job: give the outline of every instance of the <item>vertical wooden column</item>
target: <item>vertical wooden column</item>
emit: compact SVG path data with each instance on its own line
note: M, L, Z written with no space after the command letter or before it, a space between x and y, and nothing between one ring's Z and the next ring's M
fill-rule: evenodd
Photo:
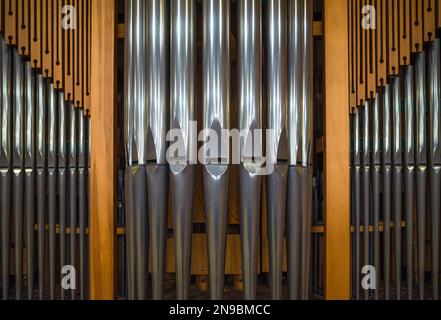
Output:
M325 81L325 171L325 299L350 299L350 162L350 148L349 111L348 48L347 0L324 0Z
M92 1L92 17L91 84L91 193L90 204L91 208L90 219L90 299L113 299L115 295L115 237L116 233L115 214L116 172L115 139L115 95L116 91L115 70L116 15L115 0L98 1Z

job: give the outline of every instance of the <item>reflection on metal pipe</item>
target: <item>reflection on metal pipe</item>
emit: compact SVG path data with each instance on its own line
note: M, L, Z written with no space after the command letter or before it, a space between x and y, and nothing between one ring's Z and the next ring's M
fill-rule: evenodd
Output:
M230 128L230 9L230 0L205 0L203 6L203 129L215 131L221 140L216 154L204 153L203 181L205 201L206 225L208 248L209 284L210 298L215 300L222 299L224 286L226 235L228 204L228 189L229 171L227 149L228 151L228 142L223 135L222 130Z
M180 136L183 140L185 149L178 155L176 159L172 156L173 161L170 163L173 222L175 245L175 256L176 294L177 299L184 300L188 299L189 294L191 265L191 245L193 225L193 207L195 167L190 161L190 155L194 152L197 143L191 131L190 122L196 121L195 102L195 65L196 51L195 18L196 0L176 0L171 2L171 28L170 69L171 74L170 85L171 104L170 127L179 131ZM186 190L185 194L181 190Z
M426 96L425 92L426 88L426 78L425 68L426 60L425 53L423 52L416 56L415 61L415 86L416 118L416 176L417 208L417 229L418 227L417 238L418 268L419 298L424 300L424 272L425 254L424 250L425 244L426 203L427 159L426 130Z
M50 299L55 299L55 271L56 229L56 175L57 171L56 164L56 159L57 155L56 150L56 146L57 142L56 137L56 118L57 120L55 95L53 83L47 82L47 113L48 111L47 120L47 171L48 175L47 180L48 184L47 186L49 217L49 277Z
M370 221L370 155L370 148L369 141L370 135L370 120L369 116L372 103L371 101L366 101L362 109L363 117L362 139L363 143L362 154L362 192L363 198L362 202L363 214L363 225L364 229L363 244L363 261L364 265L370 265L370 235L369 231ZM369 290L364 290L364 297L367 301L369 297Z
M77 255L76 248L77 213L78 209L77 202L77 188L78 172L77 167L78 155L77 144L78 146L77 133L77 113L73 102L71 102L69 108L69 136L68 159L68 175L69 203L68 207L69 211L70 229L70 265L76 266L76 259ZM76 290L71 288L71 299L74 300L76 296Z
M35 78L32 71L30 62L26 61L24 68L24 92L25 126L25 152L24 156L25 170L25 200L24 211L26 230L27 266L28 271L27 278L28 299L32 301L34 293L34 258L35 254L34 245L35 235L34 231L35 217L35 154L35 112L34 108L35 104L34 94Z
M313 93L313 38L312 34L313 2L306 0L289 1L289 105L287 114L289 145L289 158L288 193L297 197L288 197L287 218L287 245L289 294L291 299L309 299L309 287L312 211L312 143L313 133L312 129Z
M404 152L403 156L404 164L404 183L405 187L404 196L404 210L406 218L406 276L408 299L412 300L413 282L413 217L415 205L414 196L414 179L415 165L414 128L415 124L414 119L415 108L414 103L414 95L413 66L408 66L405 72L405 78L404 93L405 97L404 120Z
M24 164L24 116L23 89L23 64L18 52L14 50L13 55L13 89L12 93L13 97L12 101L13 107L13 147L12 151L13 183L13 206L15 233L15 239L14 243L15 247L15 288L16 300L21 300L22 294L23 259L23 208Z
M58 166L58 183L59 203L58 207L59 213L60 235L60 266L63 266L67 264L67 239L66 232L68 207L67 206L68 202L67 197L67 168L68 150L67 146L68 128L68 114L69 116L68 104L64 100L64 96L63 92L59 92L58 95ZM62 286L60 289L60 297L63 301L65 298L65 291Z
M384 229L383 233L384 237L383 248L384 264L383 262L384 272L384 285L385 299L389 300L390 284L390 231L391 209L391 170L392 156L391 141L392 137L391 126L391 106L390 104L391 100L390 89L389 85L386 85L383 90L383 155L382 162L383 184L383 211Z
M262 159L258 157L258 151L262 149L262 137L259 132L254 130L263 128L262 121L262 100L261 96L262 84L262 47L261 34L262 14L261 1L255 0L247 0L239 2L238 66L239 130L248 133L241 137L240 146L241 163L239 177L241 235L242 251L242 260L244 291L244 299L251 300L256 298L258 250L260 227L260 217L261 177L258 172Z
M147 44L147 102L148 126L147 149L147 185L150 237L151 258L152 264L152 290L153 300L162 299L164 295L165 271L165 248L167 233L168 189L168 168L166 158L166 137L169 126L169 91L168 82L169 76L168 72L169 58L168 50L169 46L169 2L165 0L150 0L147 5L147 19L148 23Z
M283 244L285 224L285 209L288 169L287 163L289 156L287 146L287 106L288 102L287 69L288 65L287 54L287 2L283 0L273 0L267 2L267 37L266 42L267 72L267 128L273 130L272 139L267 145L267 163L274 166L274 172L267 177L267 198L268 232L270 264L269 273L269 280L272 299L280 299L282 292L282 278Z
M354 203L355 210L354 215L354 225L355 229L354 236L355 255L354 262L355 276L354 274L355 288L355 299L358 300L360 299L360 274L361 270L360 267L360 236L361 238L360 229L361 205L361 146L360 141L361 137L360 118L360 111L358 107L355 109L354 122L354 198L355 196Z
M44 283L45 273L44 269L45 263L45 205L46 207L45 198L45 187L46 181L45 177L46 173L46 147L45 143L46 129L46 118L45 95L45 87L42 75L37 75L36 82L36 161L37 179L36 183L37 191L37 212L38 234L38 258L39 292L39 298L41 301L44 297Z
M85 245L86 211L86 174L85 133L85 117L82 109L77 109L78 129L78 195L79 233L79 251L80 291L80 299L84 300L86 295L85 286L85 281L86 277L85 272L85 265L86 249Z
M373 218L374 234L373 255L373 265L378 272L376 272L376 283L380 284L380 245L379 224L380 218L379 214L380 210L380 183L381 161L380 137L381 135L380 121L381 117L381 110L380 106L381 102L381 96L377 93L375 96L373 103L372 118L372 155L371 159L372 181L372 204ZM374 290L374 296L377 301L378 298L378 290Z
M431 214L431 228L432 268L432 277L433 299L438 301L439 283L439 250L440 246L439 242L440 214L441 167L440 125L440 108L439 104L440 94L439 92L440 88L440 40L436 39L432 46L429 55L429 74L430 114L430 140L429 154L430 176L430 196L431 202L430 206Z
M393 200L394 224L395 273L395 282L396 300L400 300L401 292L401 228L402 192L401 188L402 182L401 180L402 170L401 125L401 105L400 78L396 77L392 82L392 117L393 121L392 140L392 159Z

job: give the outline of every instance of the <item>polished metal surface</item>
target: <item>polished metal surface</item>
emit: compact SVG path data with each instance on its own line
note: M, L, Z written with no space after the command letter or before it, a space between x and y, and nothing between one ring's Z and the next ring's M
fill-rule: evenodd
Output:
M395 267L395 299L400 301L401 295L401 246L402 238L401 240L402 200L402 146L401 141L402 137L401 104L401 87L400 78L396 77L392 82L392 116L393 120L392 139L392 160L393 164L392 168L393 192L393 205L394 227L394 245Z
M23 196L24 176L24 136L25 132L24 119L23 82L23 78L24 66L21 58L15 48L13 51L13 77L12 102L13 106L12 110L13 134L13 148L12 155L13 177L12 181L13 187L12 191L13 195L13 207L14 231L15 261L15 290L16 300L21 300L22 296L23 257L23 248L24 244L23 233L23 206L24 200Z
M188 299L190 284L190 271L193 222L193 206L195 166L190 164L191 155L196 151L197 141L191 131L191 122L196 120L195 86L196 36L196 0L177 0L171 2L170 32L171 36L170 55L170 101L171 105L170 120L170 128L178 130L183 142L184 151L173 158L176 162L170 164L170 172L171 192L175 248L176 298L182 300ZM185 195L181 190L186 190Z
M289 165L295 165L307 166L312 165L313 114L313 37L312 32L313 10L313 2L306 0L295 0L289 2L289 53L288 57L289 63L289 103L287 119L288 123L289 149Z
M210 298L215 300L222 299L224 286L226 233L228 208L228 192L229 170L227 153L228 147L228 141L224 139L222 130L230 128L230 0L205 0L203 4L203 111L202 129L207 130L213 130L220 138L218 150L215 150L215 154L204 154L203 181L205 200L207 239L208 247L209 283Z
M431 214L432 266L432 277L433 299L438 301L439 293L439 258L440 238L439 234L440 224L440 205L441 175L441 151L440 140L441 136L440 119L440 65L440 40L436 39L431 48L429 54L429 93L430 97L429 110L430 117L429 134L429 151L430 179L430 197L431 201L430 206Z
M77 261L77 233L76 235L78 216L78 204L77 200L78 194L78 129L78 123L77 112L73 102L69 104L69 129L68 136L69 134L68 157L68 177L69 203L68 207L69 225L71 231L70 235L69 252L70 255L69 260L70 265L76 265ZM76 289L71 289L70 292L72 301L76 298Z
M239 3L238 27L238 87L239 109L239 129L242 133L240 139L240 156L241 164L239 169L241 233L244 298L248 300L256 299L259 232L260 228L260 205L262 177L257 174L262 158L262 134L255 129L263 130L262 115L262 1L254 0L246 0Z
M34 93L35 83L35 77L29 61L24 62L24 96L25 130L25 153L24 157L25 167L25 190L24 213L26 229L26 234L25 238L27 251L26 260L27 258L27 270L34 270L35 252L35 197L35 112L34 108L35 104L35 97ZM34 295L34 272L28 272L27 279L27 295L29 300L32 300Z
M381 96L377 93L374 98L372 112L372 154L371 159L372 181L372 200L373 222L374 230L373 253L373 264L376 270L380 270L380 236L379 232L380 212L380 185L381 163L381 156L380 141L381 129L380 125L381 113ZM376 283L380 283L380 272L376 272ZM374 290L374 296L377 301L378 298L378 290Z
M414 245L413 241L414 235L414 223L415 189L415 165L414 131L415 125L414 118L415 114L414 93L413 66L408 66L405 71L404 86L404 117L403 121L404 129L404 152L403 156L404 164L404 210L406 221L406 272L407 294L408 300L412 299L413 294L413 259Z
M46 197L45 187L46 183L46 147L45 143L46 131L45 83L42 75L37 75L36 78L36 161L37 175L36 180L37 206L38 240L38 260L39 298L41 301L44 297L45 279L45 237L45 220Z
M416 128L416 183L417 205L417 243L418 279L424 279L425 265L425 254L424 250L425 244L426 204L427 163L427 155L426 132L426 54L423 52L417 55L415 59L415 80ZM419 281L419 298L424 300L424 281Z
M361 203L361 145L360 141L361 137L360 116L360 111L357 107L354 112L354 225L355 229L354 244L355 249L354 252L354 266L355 272L354 277L355 287L354 285L355 295L355 299L359 301L360 295L360 275L361 271L360 252L361 251L360 244L360 237Z
M84 111L80 109L77 109L78 129L78 200L78 211L79 219L78 217L79 229L79 272L80 278L79 285L80 299L84 300L86 296L86 289L85 284L87 275L85 274L86 270L86 238L85 240L86 232L86 169L86 132Z
M362 108L363 117L362 132L362 139L363 143L362 148L362 160L361 164L362 178L362 187L363 197L362 201L363 215L363 225L364 229L363 236L363 261L364 265L370 265L370 235L369 231L371 203L370 202L370 177L371 173L370 160L370 116L370 110L372 106L372 101L369 100L365 102ZM369 297L369 290L364 290L364 297L367 301Z
M265 42L266 46L266 62L267 74L266 89L267 93L266 97L267 101L267 128L275 131L267 146L267 161L272 164L282 161L288 161L287 138L287 116L288 94L288 78L287 74L288 66L287 50L288 48L287 17L287 2L284 0L272 0L267 1L265 9L267 18L266 25L267 29Z

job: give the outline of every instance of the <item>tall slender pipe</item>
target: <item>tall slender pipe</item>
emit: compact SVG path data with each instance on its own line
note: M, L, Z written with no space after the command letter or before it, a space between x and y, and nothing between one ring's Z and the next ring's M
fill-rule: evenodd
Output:
M418 269L419 297L422 300L424 296L425 248L425 234L426 212L427 155L426 130L426 74L425 70L426 64L426 60L425 51L416 56L415 63L415 87L416 119L416 181L417 203L417 235Z
M1 62L0 66L1 70L0 76L1 86L1 132L0 168L1 214L1 223L2 269L2 295L3 300L7 300L9 295L9 284L10 232L11 198L10 190L12 186L11 175L12 156L11 155L12 148L11 141L11 128L12 124L11 119L11 78L12 56L11 49L7 47L3 39L0 36L0 56Z
M189 295L191 264L191 255L193 220L193 205L195 170L194 162L191 163L191 157L196 149L197 143L190 124L196 122L195 88L196 32L195 28L196 18L195 14L196 6L196 0L177 0L171 2L171 25L170 72L171 76L170 83L171 110L170 119L170 128L178 131L176 139L182 139L183 145L177 156L170 154L171 192L175 249L176 299L187 300Z
M287 0L269 0L267 4L267 35L266 44L267 74L266 78L267 82L267 128L272 130L271 140L267 142L267 163L274 166L274 170L267 178L267 198L268 232L270 264L269 273L269 280L272 299L280 299L282 294L282 279L283 245L285 226L285 217L288 165L287 111L288 99L287 70L288 66L287 53Z
M386 85L383 90L383 131L383 155L382 162L383 184L383 214L384 228L383 232L384 236L383 247L383 253L384 261L383 265L384 271L384 285L385 299L388 300L390 292L390 228L391 212L391 166L392 158L391 141L392 137L391 126L391 101L390 86Z
M370 203L370 192L371 194L370 185L370 127L370 110L372 105L372 101L365 101L362 111L363 115L362 140L363 140L362 157L362 190L363 198L362 202L363 212L363 224L364 228L363 239L363 261L364 265L370 265L370 234L369 230L370 222L370 212L371 208ZM369 300L369 290L364 289L364 296L365 300Z
M169 59L169 1L163 0L152 0L147 2L147 19L148 23L147 42L147 100L148 126L147 149L147 186L151 252L152 270L152 295L155 300L163 298L164 294L166 246L167 230L168 196L168 178L169 170L166 159L167 142L166 138L169 125L169 75L168 71Z
M127 169L126 174L126 194L127 228L129 259L129 299L146 299L147 291L148 231L147 183L147 177L146 168L148 160L147 151L147 144L149 115L147 105L147 78L146 74L147 68L147 40L147 30L149 30L147 22L147 2L142 0L126 0L126 18L127 26L126 30L125 61L125 134Z
M86 251L85 235L86 223L86 175L85 132L85 118L83 109L77 109L78 129L78 197L79 229L79 263L80 279L79 283L80 291L80 299L84 301L86 294L85 285L86 273L85 265Z
M262 18L262 12L261 1L255 0L247 0L239 2L239 9L238 24L239 28L238 41L238 88L239 110L239 130L247 133L241 136L240 145L241 164L239 177L240 185L240 204L242 257L244 292L244 299L251 300L256 298L258 252L260 221L261 177L258 172L262 161L262 155L255 151L262 150L262 133L254 130L262 130L262 99L261 95L262 85L262 42L261 38Z
M415 147L414 143L415 131L415 121L414 117L415 113L414 96L414 77L413 66L409 65L405 71L405 78L404 93L405 97L404 120L404 152L403 156L404 164L404 178L405 182L404 211L406 218L406 271L407 293L408 299L412 300L413 286L413 230L414 228L413 217L415 206L415 194L414 190L415 176Z
M34 293L34 261L35 251L34 247L35 233L35 187L35 101L34 91L35 85L35 77L32 70L30 61L25 61L24 74L25 122L25 152L24 156L25 168L25 202L24 213L26 221L26 239L27 257L28 272L27 279L28 299L32 301Z
M223 297L225 265L226 233L228 209L228 199L229 161L227 153L228 147L228 142L222 131L230 128L230 0L205 0L203 4L203 130L209 130L220 139L219 148L212 154L204 153L203 179L205 202L207 238L208 243L209 287L211 299L217 300Z
M381 115L381 95L377 92L374 97L372 115L372 155L371 160L372 182L372 203L374 234L373 255L373 265L378 272L376 272L376 284L380 283L380 242L379 227L380 215L379 216L380 208L380 183L381 161L380 139L381 133L380 123ZM374 291L374 296L377 301L378 298L378 289Z
M430 110L430 139L429 154L430 176L430 196L431 202L430 206L431 214L431 226L432 270L432 277L433 299L438 301L439 289L439 260L440 238L439 234L440 222L440 201L441 179L441 154L440 137L441 133L440 122L440 108L439 104L440 96L440 51L440 40L436 39L432 46L429 54L430 74L429 78Z
M57 207L56 188L57 180L56 182L57 168L57 152L56 148L57 142L57 126L56 119L57 121L55 94L54 87L52 82L47 82L47 163L48 183L47 187L48 197L49 221L49 276L50 298L55 300L55 289L56 241L56 219Z
M133 33L134 26L132 14L133 0L125 0L125 37L124 86L125 105L124 112L124 128L125 150L127 168L125 174L125 219L126 233L127 259L127 274L128 298L131 300L135 299L135 279L136 275L135 270L135 255L134 257L135 245L134 212L133 207L134 203L132 187L133 183L132 172L133 157L132 153L136 151L135 147L134 122L134 103L135 99L131 97L134 93L133 78L133 44L136 40ZM135 160L137 160L135 155Z
M396 77L392 83L392 116L393 120L392 139L392 160L393 199L394 225L395 273L395 278L396 300L400 300L401 294L401 240L402 194L402 151L401 142L402 134L401 129L402 125L401 120L401 99L400 78Z
M355 250L354 265L355 273L354 277L355 285L355 299L358 300L360 299L360 271L361 273L360 264L360 242L361 235L360 231L361 209L361 145L360 140L361 136L360 117L360 112L359 107L355 108L354 123L354 205L355 209L354 216L354 244Z
M23 64L18 52L14 49L13 54L13 89L12 93L13 97L12 101L13 107L13 146L12 151L13 183L13 205L15 232L15 290L17 300L21 300L22 296L23 257L23 205L24 162L24 114L23 91Z
M42 75L37 75L36 82L36 167L37 179L36 177L37 199L37 211L38 233L38 261L39 295L40 300L44 299L45 275L45 218L46 194L45 190L46 178L46 147L45 143L46 129L46 118L45 95L45 85Z
M77 158L78 153L77 148L78 139L77 132L77 113L73 102L70 102L69 109L69 134L68 161L69 204L68 206L69 210L70 242L70 257L69 261L71 266L77 266L76 259L77 255L76 246L77 237L76 234L78 214L77 195L78 174L77 165L78 165ZM71 289L71 298L73 301L76 297L76 289Z
M66 234L67 218L67 168L68 148L67 150L68 124L68 103L65 102L63 92L59 91L58 96L58 150L58 187L59 201L58 205L60 230L60 266L62 267L67 264L67 238ZM60 293L60 297L63 301L65 298L65 290L61 286Z
M312 31L313 11L313 2L306 0L289 1L289 96L287 118L288 123L289 159L288 188L287 211L287 244L289 295L291 299L308 299L309 295L311 242L312 206L312 155L313 121L312 115L313 107L313 39Z

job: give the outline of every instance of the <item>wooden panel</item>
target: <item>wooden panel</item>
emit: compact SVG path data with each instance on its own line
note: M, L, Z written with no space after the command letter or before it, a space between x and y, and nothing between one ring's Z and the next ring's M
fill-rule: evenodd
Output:
M411 44L412 52L421 52L422 48L423 32L422 24L423 26L422 19L422 15L423 11L422 8L422 4L423 0L413 0L412 2L412 6L414 7L411 8L412 14L412 25L413 23L412 32L412 39Z
M29 38L30 34L29 21L29 1L18 1L18 39L18 46L20 54L27 56L29 55Z
M55 32L54 37L53 57L54 61L54 68L53 72L54 84L57 88L63 88L63 68L62 64L63 60L63 39L62 16L62 8L63 0L55 0L56 4L53 15L55 24L54 27Z
M377 43L377 85L380 86L387 82L387 63L388 59L387 46L387 18L385 13L388 0L378 0L377 19L377 28L378 32Z
M324 205L325 213L325 295L326 299L349 299L350 295L350 232L349 161L350 157L349 150L349 114L347 110L349 93L347 56L348 48L347 0L324 0L325 44L324 48L325 66L325 155L324 159L325 171L325 201Z
M410 1L404 0L399 0L401 1L400 20L400 65L408 65L410 62L410 38L409 33L411 29Z
M357 50L357 62L356 66L357 70L357 104L362 105L365 99L366 95L366 88L365 84L366 80L366 59L365 61L366 55L365 45L366 43L365 30L363 30L361 22L362 20L362 8L364 4L364 0L356 0L356 17L357 25L356 23L357 37L358 41L356 46ZM325 24L326 27L326 21Z
M115 0L92 1L92 41L94 45L92 52L91 68L91 102L94 107L91 124L91 187L90 204L91 208L90 221L90 299L113 299L115 295L115 238L116 226L115 222L116 182L115 127L115 103L116 99L115 66L116 19Z
M83 37L84 28L83 21L84 23L83 7L82 0L76 0L75 5L76 10L77 14L77 28L74 33L74 38L75 43L74 48L74 64L75 68L74 72L75 86L75 102L78 108L82 106L83 94L83 89L82 85L83 79L83 65L82 61Z
M42 0L42 26L43 24L42 31L42 72L45 77L52 78L52 44L53 26L52 19L53 17L52 12L53 8L53 4L52 0Z
M42 41L41 36L42 31L41 30L41 1L31 1L31 22L30 20L31 26L31 50L30 54L33 67L40 68L42 60L41 57L41 49L42 49L41 45Z
M399 38L398 4L398 0L388 0L387 14L388 24L388 41L387 48L389 53L388 66L388 75L397 75L399 71L399 47L400 43Z
M373 98L374 94L376 90L376 58L375 60L376 54L376 29L369 29L365 30L366 42L366 57L367 87L367 92L368 96L365 98ZM374 4L374 0L368 0L365 4L373 6Z
M86 1L84 15L85 15L84 36L84 44L85 42L83 54L85 58L83 67L84 69L84 77L83 106L87 115L90 111L90 69L91 35L91 24L90 5L90 1Z
M64 50L64 79L65 99L73 101L74 97L74 83L73 74L74 70L73 55L73 47L74 31L70 29L65 29L67 30L63 30L64 36L63 42ZM73 5L73 0L65 0L65 5Z
M6 10L5 13L5 39L6 43L13 45L17 44L16 43L16 22L17 14L16 5L16 1L5 1Z
M427 0L425 1L424 2L424 6L423 10L424 14L424 41L433 41L435 36L435 15L434 4L434 0Z

